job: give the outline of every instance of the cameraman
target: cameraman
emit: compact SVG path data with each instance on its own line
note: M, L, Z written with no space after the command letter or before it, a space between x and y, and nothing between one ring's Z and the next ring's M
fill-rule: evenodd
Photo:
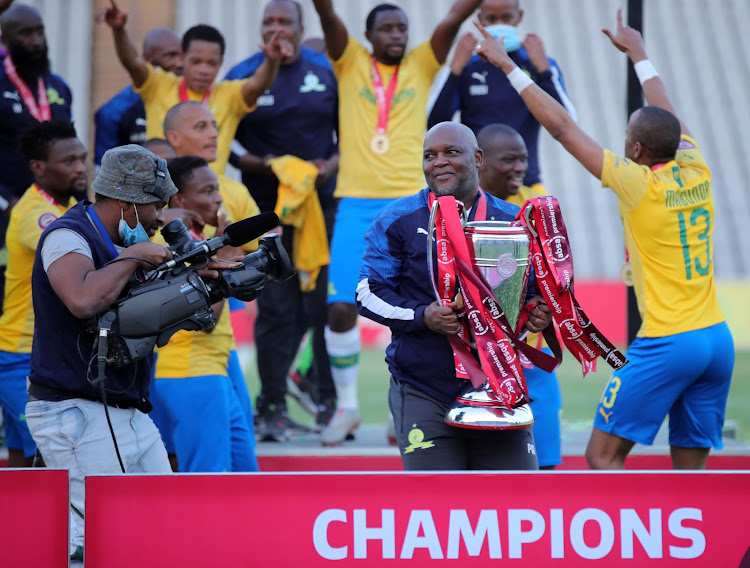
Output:
M101 390L91 383L98 375L94 345L97 335L89 323L116 300L128 283L144 269L152 268L172 258L169 248L149 241L163 221L161 211L171 195L177 192L166 168L166 162L140 146L128 145L107 151L103 156L101 168L92 186L97 202L80 202L48 227L39 240L32 275L32 292L34 311L38 316L34 332L26 419L32 435L48 467L69 470L71 509L70 552L76 560L82 555L83 537L84 479L86 475L121 472L120 458L125 472L170 473L171 469L160 434L147 414L151 407L148 396L151 361L147 358L118 368L107 367L104 384L111 426L119 448L119 456L109 434Z

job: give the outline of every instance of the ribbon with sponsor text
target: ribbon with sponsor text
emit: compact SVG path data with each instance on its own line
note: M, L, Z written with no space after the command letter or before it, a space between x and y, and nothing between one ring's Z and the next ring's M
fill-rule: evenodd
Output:
M528 229L531 234L530 250L538 291L552 311L554 322L565 345L581 363L584 377L589 371L596 371L596 359L601 356L615 370L622 368L628 361L596 327L586 315L576 300L573 293L573 262L565 225L557 199L552 196L545 196L528 200L522 207L516 219L520 224Z
M456 309L460 327L459 335L447 337L453 349L457 377L469 379L474 387L478 387L488 380L491 388L501 403L512 409L530 401L518 350L526 352L540 367L550 370L555 368L557 361L520 340L510 325L501 307L477 268L473 255L473 249L469 245L463 230L458 205L454 197L448 196L437 198L430 193L430 206L438 202L435 217L437 252L438 294L443 305L451 305L459 292L462 305ZM485 194L480 191L476 203L475 220L485 220L487 207ZM472 348L476 349L479 361L474 356Z

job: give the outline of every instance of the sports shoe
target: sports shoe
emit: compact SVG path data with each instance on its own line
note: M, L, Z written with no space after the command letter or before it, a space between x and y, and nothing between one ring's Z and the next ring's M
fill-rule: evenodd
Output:
M283 442L287 440L289 436L286 413L286 410L275 405L273 408L264 409L258 412L256 419L256 436L260 442Z
M361 420L361 415L359 409L338 409L328 425L321 433L321 441L323 446L335 446L347 439L348 435L353 433L360 424Z
M310 386L306 379L301 375L299 371L289 372L286 379L287 393L299 403L301 407L315 417L318 412L318 408L312 396Z

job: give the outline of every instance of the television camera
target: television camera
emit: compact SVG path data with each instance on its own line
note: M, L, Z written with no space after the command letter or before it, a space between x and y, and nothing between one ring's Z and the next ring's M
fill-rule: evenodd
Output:
M275 213L269 212L228 225L223 235L204 241L192 239L181 219L175 219L162 228L162 235L170 246L174 258L156 269L146 281L129 286L122 297L97 318L99 362L117 367L128 364L151 354L155 346L163 347L172 335L181 330L199 331L211 328L217 322L210 305L229 297L251 302L262 291L267 280L286 280L294 274L294 269L277 233L260 238L258 250L245 256L238 266L219 271L219 278L203 280L196 271L206 265L213 254L224 246L241 246L259 237L278 225L279 221Z

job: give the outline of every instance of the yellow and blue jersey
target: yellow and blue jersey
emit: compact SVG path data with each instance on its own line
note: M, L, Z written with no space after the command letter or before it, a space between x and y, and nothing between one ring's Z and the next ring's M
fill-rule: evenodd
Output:
M253 111L256 106L250 107L245 103L241 90L245 80L227 80L214 83L206 104L213 114L217 122L218 134L217 160L211 162L210 167L218 174L223 174L231 152L231 144L240 121L249 112ZM139 87L134 89L141 97L146 111L146 138L165 138L163 127L164 120L168 110L180 102L179 86L182 79L175 74L158 68L151 67L147 80ZM201 102L204 96L187 89L188 100Z
M31 279L37 245L44 230L77 202L72 197L67 206L60 205L34 184L28 188L11 212L6 238L8 254L8 263L5 275L6 280L3 313L0 319L0 351L19 353L31 353L34 327L34 316L31 291Z
M693 139L683 134L675 159L652 169L605 150L601 186L611 188L617 196L633 273L634 287L643 324L637 335L645 337L659 337L705 328L725 321L716 296L713 266L713 243L714 213L710 171Z
M372 152L370 144L377 127L378 107L373 89L371 56L367 49L350 35L346 48L340 58L331 62L338 81L339 95L339 122L341 126L339 143L341 158L335 196L384 199L400 197L413 194L423 187L422 155L423 139L427 126L426 109L429 90L440 66L428 41L407 52L398 67L397 83L389 114L386 133L390 142L389 151L379 155ZM376 63L386 90L397 67Z

